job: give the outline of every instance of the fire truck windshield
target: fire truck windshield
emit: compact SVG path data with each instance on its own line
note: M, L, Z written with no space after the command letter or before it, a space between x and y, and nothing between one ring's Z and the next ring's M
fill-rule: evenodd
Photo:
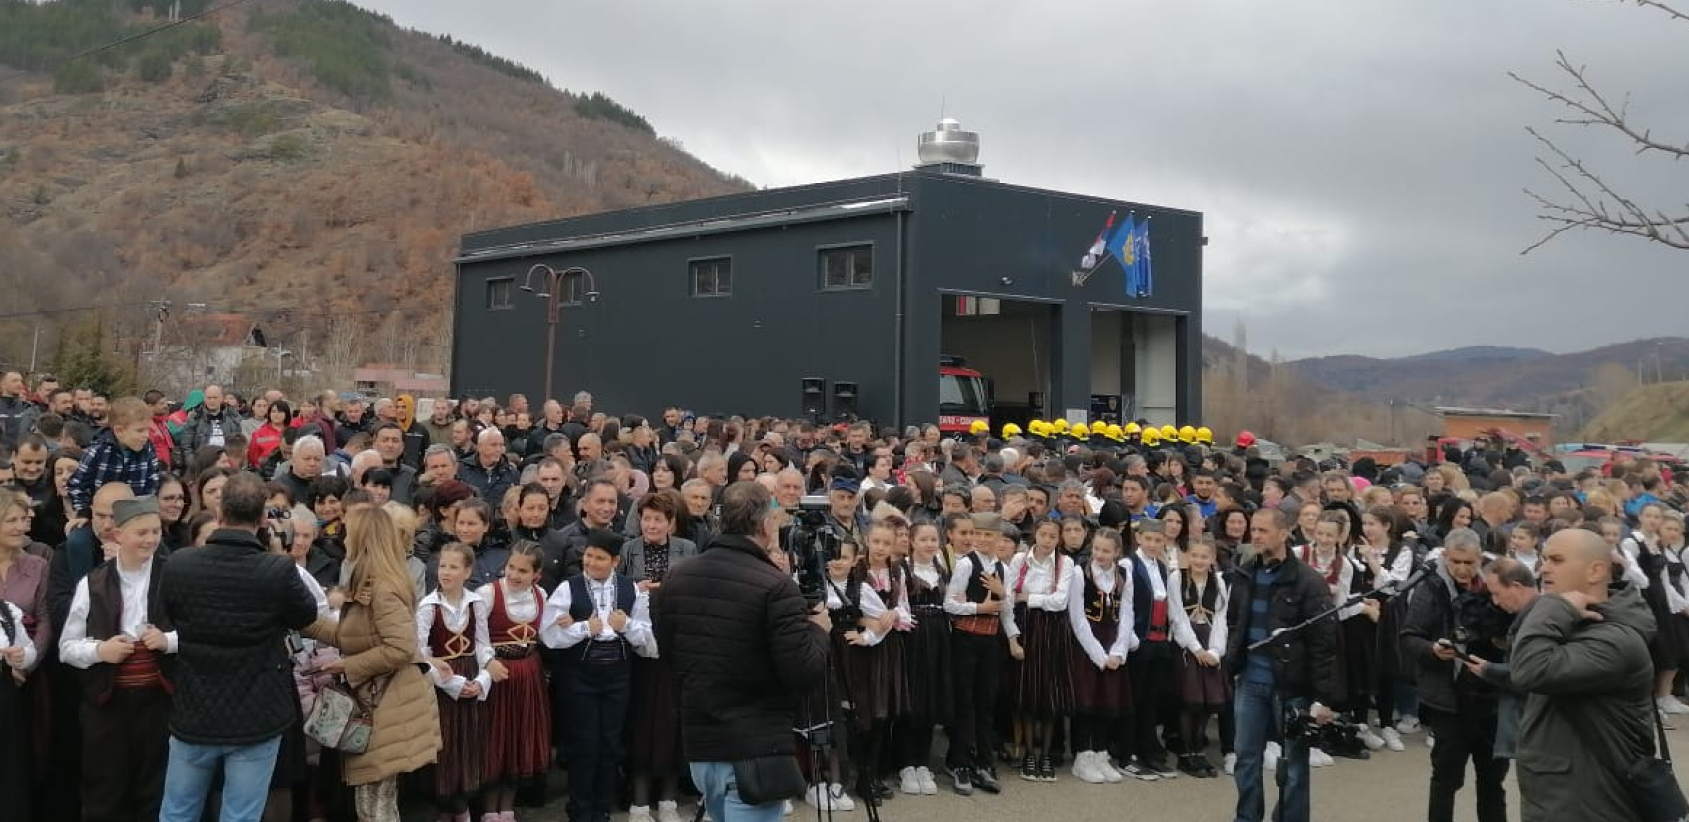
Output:
M984 378L976 376L941 374L940 383L939 412L945 415L958 415L989 416L988 393Z

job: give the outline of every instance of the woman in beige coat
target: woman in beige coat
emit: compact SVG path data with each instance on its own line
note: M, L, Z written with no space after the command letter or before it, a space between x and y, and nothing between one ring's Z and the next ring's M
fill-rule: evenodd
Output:
M344 673L349 685L373 708L371 737L366 753L344 756L344 779L354 788L357 816L363 822L398 822L397 777L435 763L442 742L434 690L421 672L414 617L416 607L415 592L405 562L411 539L385 510L372 506L357 506L346 513L347 562L354 565L346 602L338 620L320 619L305 632L310 637L340 649L341 659L325 667L325 672Z

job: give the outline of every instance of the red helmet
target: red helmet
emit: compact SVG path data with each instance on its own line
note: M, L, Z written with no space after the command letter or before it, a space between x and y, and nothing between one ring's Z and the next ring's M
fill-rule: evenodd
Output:
M1256 443L1256 438L1254 434L1244 429L1238 433L1235 439L1236 447L1245 448L1252 446Z

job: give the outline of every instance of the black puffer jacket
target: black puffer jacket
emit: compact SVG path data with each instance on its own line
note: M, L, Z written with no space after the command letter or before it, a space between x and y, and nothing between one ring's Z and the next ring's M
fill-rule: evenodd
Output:
M1432 578L1409 593L1409 600L1400 634L1401 652L1405 670L1415 676L1418 699L1423 705L1446 712L1460 712L1462 701L1476 699L1493 703L1500 693L1493 685L1474 675L1458 660L1439 660L1432 649L1438 639L1455 639L1456 630L1455 603L1459 595L1457 584L1444 570L1439 559L1439 566ZM1503 652L1492 644L1476 642L1463 649L1474 657L1497 661L1504 658Z
M1345 698L1338 690L1337 663L1337 621L1333 616L1292 635L1276 639L1267 649L1273 656L1275 689L1282 695L1315 699L1329 706ZM1299 624L1334 605L1326 580L1291 554L1286 554L1274 583L1267 616L1267 633ZM1249 632L1252 621L1256 566L1260 561L1260 554L1250 554L1230 576L1232 609L1225 660L1228 671L1234 676L1243 674L1248 658Z
M240 746L258 743L282 734L298 715L297 700L284 638L288 632L310 625L317 616L316 603L287 557L265 553L253 533L227 529L216 531L205 547L177 552L166 567L161 590L166 609L171 614L179 637L176 683L170 723L171 734L191 744Z
M680 681L682 737L688 762L728 762L759 756L793 753L793 729L801 695L809 693L825 676L829 634L808 621L807 608L795 582L773 565L762 548L743 536L720 536L697 556L672 567L652 606L660 655L670 661Z

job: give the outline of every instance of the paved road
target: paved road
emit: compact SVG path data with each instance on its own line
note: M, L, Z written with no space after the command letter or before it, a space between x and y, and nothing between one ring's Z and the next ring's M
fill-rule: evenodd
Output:
M933 797L898 797L884 804L880 816L884 822L1057 822L1225 822L1232 819L1236 794L1229 776L1205 781L1184 776L1156 783L1129 781L1113 785L1090 785L1074 779L1064 771L1056 784L1028 783L1015 778L1004 779L1004 792L998 796L959 797L949 793L946 779L939 777L940 794ZM1407 822L1424 819L1430 757L1422 733L1403 738L1407 745L1405 752L1376 751L1370 761L1337 760L1334 766L1313 771L1313 819L1319 822ZM520 811L522 822L552 822L564 819L561 800L545 808ZM1474 822L1476 816L1469 787L1457 800L1457 820ZM1679 718L1680 729L1667 734L1677 750L1689 750L1689 722ZM800 803L787 822L806 822L817 819L814 809ZM1508 784L1510 819L1518 819L1517 788L1510 773ZM838 822L868 818L860 807L853 812L833 815ZM1268 773L1268 812L1276 792ZM690 822L693 805L682 804L682 817ZM1686 768L1680 767L1677 774L1687 787ZM422 812L406 816L419 820L433 818Z

